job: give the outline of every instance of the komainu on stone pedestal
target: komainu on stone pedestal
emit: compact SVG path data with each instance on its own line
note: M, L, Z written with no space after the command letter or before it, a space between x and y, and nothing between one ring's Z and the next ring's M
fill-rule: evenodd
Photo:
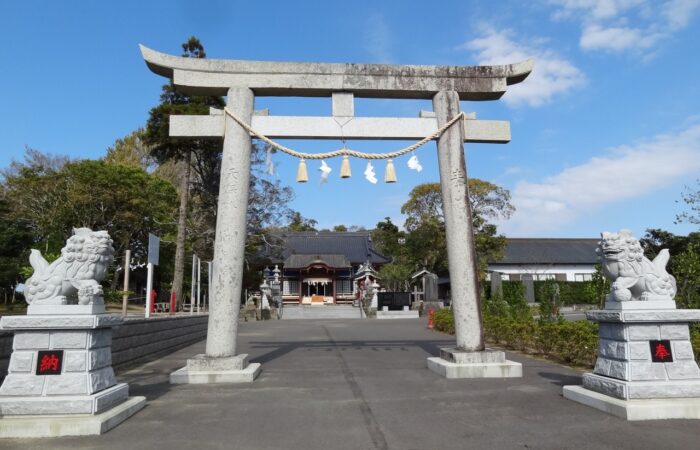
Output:
M68 240L60 258L50 264L34 249L29 259L35 272L27 281L26 295L29 305L27 315L5 316L0 319L0 329L13 332L13 349L7 374L0 388L0 437L32 437L93 434L102 434L115 426L145 406L145 397L130 397L127 383L118 383L112 367L112 328L122 323L122 316L105 314L100 282L113 258L112 241L106 231L95 231L79 227Z
M114 251L111 238L106 231L93 231L88 228L78 228L73 230L74 234L67 241L66 245L61 251L61 256L51 263L47 262L38 250L32 249L30 256L30 263L34 271L33 275L26 281L25 296L27 302L30 306L28 313L45 313L46 308L36 311L45 305L67 305L72 303L86 306L91 305L98 307L104 304L102 287L99 283L104 277L113 259Z
M700 373L690 340L689 326L692 321L700 321L700 310L676 309L674 298L676 291L676 280L664 269L671 255L664 249L652 262L643 256L641 245L626 229L619 233L603 233L598 250L605 276L613 281L604 310L587 312L587 318L599 323L599 337L598 356L593 373L583 374L583 386L564 386L564 396L612 414L631 420L675 418L700 418Z
M664 248L652 262L643 255L643 250L638 240L632 236L630 230L622 230L618 233L603 232L597 253L601 262L603 272L608 279L612 281L611 291L606 298L607 301L670 301L675 297L676 289L676 283L674 277L667 273L666 266L670 257L668 250Z

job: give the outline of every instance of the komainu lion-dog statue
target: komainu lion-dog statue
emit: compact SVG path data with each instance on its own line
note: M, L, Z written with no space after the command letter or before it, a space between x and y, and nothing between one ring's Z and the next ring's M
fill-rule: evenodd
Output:
M31 304L54 305L63 305L71 303L77 293L77 303L81 305L98 304L103 303L103 292L99 281L103 279L113 259L114 251L112 244L112 240L106 231L93 231L88 228L76 228L64 247L61 251L61 257L49 264L38 250L32 249L29 259L34 272L32 276L26 281L25 296L27 303Z
M672 301L676 293L676 280L665 270L670 257L668 249L662 249L652 262L644 256L639 240L632 236L630 230L622 230L618 233L603 232L597 251L604 275L612 281L611 292L607 295L606 300L619 302L632 301Z

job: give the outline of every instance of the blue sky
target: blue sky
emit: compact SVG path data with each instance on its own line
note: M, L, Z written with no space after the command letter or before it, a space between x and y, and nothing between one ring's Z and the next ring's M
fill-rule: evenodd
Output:
M113 142L145 124L149 108L157 104L163 79L148 71L138 51L139 42L161 52L180 54L180 44L193 34L201 39L210 58L336 62L466 65L512 63L534 56L536 63L532 76L495 102L462 102L462 110L477 112L480 119L511 120L512 142L504 145L482 144L466 145L468 173L510 189L517 213L499 228L509 236L594 237L601 231L630 228L639 236L646 228L659 227L683 234L695 228L673 223L685 185L697 188L700 160L700 0L635 0L443 1L433 5L423 1L304 1L94 2L5 1L0 22L0 79L1 93L0 168L22 157L25 145L47 152L81 158L99 158ZM362 176L364 161L352 160L353 178L339 180L340 159L327 161L333 169L328 184L319 185L316 161L309 163L311 181L305 185L295 184L296 161L281 155L275 156L280 178L295 187L293 207L327 228L337 224L373 226L386 215L401 225L400 207L415 184L438 180L435 145L431 143L416 152L425 170L419 173L406 168L407 156L395 161L399 183L370 185ZM430 101L356 99L355 115L416 117L420 109L432 110ZM256 109L268 107L274 115L330 115L330 99L257 98ZM339 148L339 141L283 141L297 150L318 152ZM402 147L408 142L351 142L349 147L367 151L387 151ZM382 179L384 163L377 163L377 173Z

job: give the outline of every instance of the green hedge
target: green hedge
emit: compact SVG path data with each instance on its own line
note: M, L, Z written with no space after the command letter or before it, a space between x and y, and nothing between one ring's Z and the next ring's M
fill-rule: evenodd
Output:
M577 366L593 367L597 356L598 340L598 325L588 321L539 321L503 316L496 316L484 314L484 333L487 340L493 343L501 345L506 348L528 353L552 357ZM454 334L454 318L451 309L443 309L436 313L434 321L435 329L450 334ZM691 342L696 356L696 360L700 360L700 325L691 326Z
M600 304L600 298L605 294L598 294L598 289L595 282L589 281L578 282L560 281L552 281L559 285L560 293L560 300L563 305L582 304ZM517 290L521 285L524 293L524 284L520 281L502 281L503 296L508 297L507 291ZM534 281L535 301L540 302L543 296L543 290L546 290L547 281ZM484 294L485 298L491 298L491 288L489 283L484 283Z
M593 282L589 281L578 282L554 281L559 286L561 303L565 305L578 304L601 304L600 300L597 296L596 292L596 288ZM546 289L547 281L534 281L535 299L539 302L542 297L542 291Z

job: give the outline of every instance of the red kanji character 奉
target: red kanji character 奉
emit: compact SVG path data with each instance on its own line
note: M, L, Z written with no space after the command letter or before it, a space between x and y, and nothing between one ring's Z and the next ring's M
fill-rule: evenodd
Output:
M667 350L665 345L661 343L658 343L655 350L655 356L660 359L663 360L670 356L670 354Z

